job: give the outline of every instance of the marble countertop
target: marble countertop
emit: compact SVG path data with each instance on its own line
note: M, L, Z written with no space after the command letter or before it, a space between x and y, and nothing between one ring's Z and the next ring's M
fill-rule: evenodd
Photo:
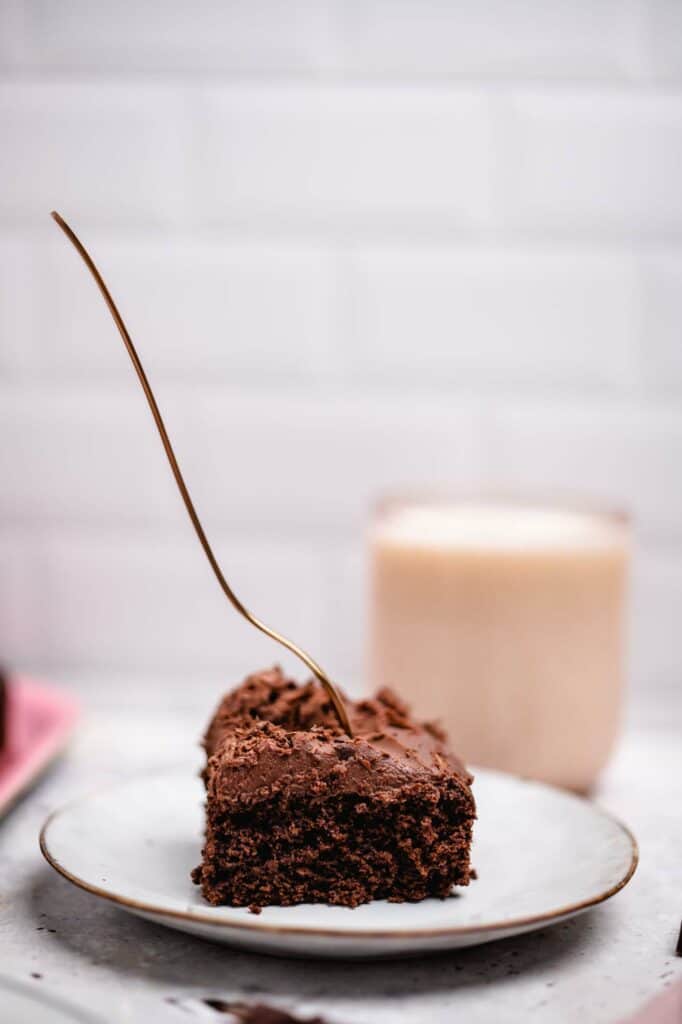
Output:
M97 786L155 769L186 764L189 772L199 762L194 742L212 705L197 692L191 702L174 703L167 693L92 684L84 692L85 715L73 745L47 776L0 824L0 971L70 999L109 1020L147 1024L231 1019L211 1009L204 999L271 1003L304 1015L324 1014L331 1022L354 1024L464 1021L468 1023L584 1022L613 1024L682 976L682 959L674 955L682 914L682 706L678 695L632 714L617 753L596 799L628 823L640 842L640 866L631 884L612 901L564 924L521 937L423 959L360 963L277 959L238 952L139 920L67 883L47 866L38 849L38 831L47 814L58 805Z

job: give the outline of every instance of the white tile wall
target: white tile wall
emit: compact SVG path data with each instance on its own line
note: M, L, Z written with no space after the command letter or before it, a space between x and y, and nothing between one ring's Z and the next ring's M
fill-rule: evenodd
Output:
M25 35L29 37L30 55L26 58L31 67L63 72L108 70L129 73L167 72L171 74L231 71L281 72L318 69L329 60L331 6L323 0L293 0L283 5L280 0L191 0L152 0L141 4L135 0L121 0L115 5L93 4L88 0L29 0L25 4Z
M543 395L549 392L622 396L631 394L637 382L638 319L640 307L637 273L632 256L616 250L534 248L425 248L413 246L376 251L366 248L351 259L357 314L356 360L359 372L379 384L391 380L459 390L470 388L507 392L511 389ZM542 286L538 287L538 265L542 265Z
M679 611L682 606L682 561L676 551L663 549L652 553L645 551L641 553L635 567L631 619L633 623L632 662L632 674L643 687L655 691L657 687L664 687L674 681L679 685L678 645L672 641L679 627Z
M660 78L679 83L682 78L682 61L680 57L682 50L682 8L673 0L653 0L647 7L648 17L647 26L652 56L652 64Z
M154 378L201 383L208 380L265 382L269 385L323 380L336 370L334 335L338 284L334 257L326 246L291 243L197 239L186 235L159 239L143 234L123 238L92 231L90 243L101 256L102 269ZM42 276L42 292L52 320L50 333L36 340L41 352L35 372L67 381L78 377L129 382L130 365L96 287L84 288L82 264L75 253L66 260L62 237L55 237L39 251L36 272Z
M35 362L34 342L39 333L38 311L34 301L35 247L19 233L15 234L9 232L0 236L0 372L3 379L29 369Z
M678 631L682 594L682 22L678 0L523 1L319 0L212 0L94 4L79 0L5 0L0 9L0 659L43 672L163 673L179 683L197 673L229 677L276 656L270 642L249 633L224 603L191 533L126 356L91 281L46 215L56 206L79 228L101 264L146 362L190 485L234 585L262 616L293 635L344 679L361 675L364 589L363 527L376 494L409 487L504 488L588 496L628 506L637 521L632 676L639 689L679 685L682 668Z
M57 204L75 211L86 220L118 226L154 226L176 217L187 203L189 192L186 119L188 115L186 99L176 87L129 83L21 81L3 81L0 91L0 137L12 143L4 143L0 172L0 217L9 224L42 223L44 212Z
M250 628L227 605L208 566L202 560L192 537L159 538L153 530L133 535L99 531L94 535L81 530L43 536L47 600L46 633L55 657L64 665L78 667L83 661L100 663L105 667L152 671L160 665L191 667L199 673L208 667L218 674L226 662L246 674L252 665L272 661L274 644ZM312 650L320 650L323 616L320 595L324 566L315 549L303 541L283 542L260 538L257 543L215 534L216 555L230 568L232 582L247 606L252 606L264 620L295 636L304 637Z
M504 111L503 182L502 189L508 222L518 229L551 232L570 237L588 232L606 235L678 235L682 230L682 194L669 186L682 171L682 107L678 93L637 93L632 90L596 93L592 90L549 95L535 90L512 92Z
M484 429L487 436L487 468L491 482L507 488L585 497L592 496L632 511L641 540L654 544L659 541L682 540L682 476L679 472L682 458L682 411L677 409L642 410L629 403L610 406L598 402L581 405L554 402L523 407L518 403L498 402L487 411Z
M49 659L50 652L45 635L45 602L40 585L42 565L39 547L42 539L20 530L9 529L5 524L0 535L0 598L3 664L41 664Z
M579 0L569 3L526 0L522 3L484 2L473 0L447 4L434 0L416 3L411 0L378 0L368 3L337 3L342 31L342 66L371 75L379 73L449 76L467 74L577 80L588 78L607 79L625 77L639 72L645 59L641 34L639 5L628 0Z
M649 389L653 400L658 396L668 397L674 402L682 393L682 254L678 249L673 249L646 255L642 260L642 278L644 297L642 331L648 358L642 361L643 381Z
M193 175L200 186L195 197L201 220L209 224L248 222L251 217L263 228L289 227L290 231L319 225L347 236L349 230L405 222L410 224L442 218L455 228L487 224L491 213L493 155L489 99L469 91L393 86L319 85L315 87L285 84L246 87L235 85L203 88L197 97L198 113L194 124Z

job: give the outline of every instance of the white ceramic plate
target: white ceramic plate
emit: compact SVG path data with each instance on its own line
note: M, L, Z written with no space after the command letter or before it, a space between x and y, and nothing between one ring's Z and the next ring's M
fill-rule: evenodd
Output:
M3 1024L65 1024L102 1024L101 1020L53 995L48 991L40 988L41 982L37 980L31 985L13 979L0 976L0 1018Z
M478 769L474 786L478 809L472 860L479 878L447 901L429 900L416 904L391 904L380 900L354 909L321 905L265 908L258 916L243 908L212 907L205 903L188 875L199 860L203 825L203 792L199 779L173 773L143 778L100 792L53 813L41 832L41 848L50 865L75 884L142 917L210 939L261 952L289 956L371 957L402 956L483 943L565 920L614 895L628 882L637 864L637 844L627 829L593 804L550 786Z

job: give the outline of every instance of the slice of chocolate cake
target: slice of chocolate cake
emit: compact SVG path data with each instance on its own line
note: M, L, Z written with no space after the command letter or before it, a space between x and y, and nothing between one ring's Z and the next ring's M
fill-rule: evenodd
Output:
M207 755L204 777L207 793L207 822L202 864L192 873L205 898L213 905L258 906L321 902L353 907L370 900L417 901L430 896L446 897L454 885L467 885L471 877L469 857L475 811L470 776L461 762L448 751L444 734L435 726L413 722L405 705L388 690L382 690L372 699L346 703L354 735L352 740L341 731L327 695L316 682L300 686L275 669L251 676L222 700L203 739Z

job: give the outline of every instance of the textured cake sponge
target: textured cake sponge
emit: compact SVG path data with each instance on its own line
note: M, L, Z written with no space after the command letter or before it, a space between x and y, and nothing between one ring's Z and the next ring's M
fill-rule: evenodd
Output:
M206 835L202 863L192 874L207 900L214 905L259 906L319 902L356 906L369 900L416 901L431 896L446 897L454 885L467 885L471 877L469 858L475 809L470 776L460 761L447 749L446 738L436 726L413 722L405 705L387 689L370 700L346 702L354 735L351 740L340 728L326 694L316 682L300 686L275 669L251 676L222 700L203 739L207 755L204 777L207 793Z

